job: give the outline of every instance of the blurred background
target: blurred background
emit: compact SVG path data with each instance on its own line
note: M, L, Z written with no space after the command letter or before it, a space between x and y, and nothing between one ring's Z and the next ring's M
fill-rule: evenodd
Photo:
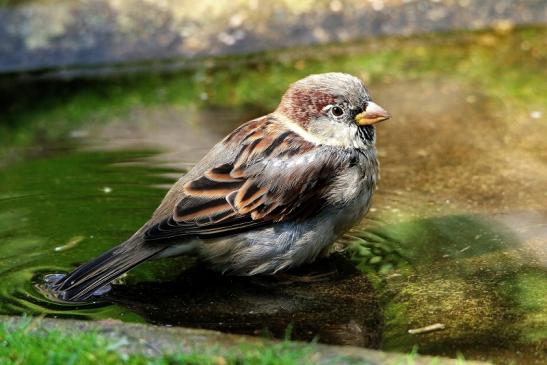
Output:
M228 332L282 336L284 327L293 324L296 339L319 337L320 342L365 346L394 351L411 351L508 363L537 364L546 363L547 339L547 0L361 0L304 1L0 0L0 314L27 314L90 319L114 318L128 321L210 328ZM374 99L394 116L377 129L382 178L369 215L337 244L338 256L358 269L359 276L350 281L315 284L298 292L264 292L246 282L230 282L243 304L217 285L219 278L210 273L193 292L208 294L189 298L184 290L195 274L193 258L149 263L123 278L124 285L107 301L86 306L71 306L50 300L38 289L44 274L67 271L128 237L147 219L173 181L194 165L211 146L239 124L273 110L289 84L309 74L334 71L349 72L365 80ZM443 330L412 335L407 331L438 323ZM339 306L325 301L327 296L335 296ZM180 302L201 310L182 309Z

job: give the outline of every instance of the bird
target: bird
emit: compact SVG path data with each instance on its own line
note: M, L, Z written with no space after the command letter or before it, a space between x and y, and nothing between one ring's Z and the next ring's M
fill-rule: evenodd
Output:
M379 165L375 148L376 136L375 124L390 119L390 114L372 100L364 83L358 78L347 73L332 72L310 75L293 83L283 95L275 111L242 124L214 146L193 168L174 183L148 221L127 240L51 283L51 289L57 298L66 301L85 301L123 274L144 261L187 254L196 254L213 269L228 275L272 275L311 262L326 252L336 239L360 220L368 212L379 177Z

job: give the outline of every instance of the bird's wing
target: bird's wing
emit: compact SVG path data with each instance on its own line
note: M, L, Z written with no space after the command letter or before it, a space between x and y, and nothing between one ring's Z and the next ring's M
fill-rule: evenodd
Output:
M233 161L219 164L207 170L195 178L185 183L182 194L171 215L148 228L145 233L145 241L152 241L189 236L204 238L220 237L237 233L276 222L304 219L318 213L324 206L327 198L325 194L340 168L346 167L351 157L347 154L333 153L328 148L315 145L305 140L296 133L281 127L276 122L263 122L261 123L249 123L236 130L223 141L227 148L239 148L239 152Z

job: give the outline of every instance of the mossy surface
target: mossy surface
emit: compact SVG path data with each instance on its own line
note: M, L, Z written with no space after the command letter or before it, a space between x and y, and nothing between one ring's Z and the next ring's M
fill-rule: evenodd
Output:
M68 334L56 329L49 330L37 328L38 324L30 320L18 326L8 325L4 323L0 324L0 358L2 364L95 364L168 365L182 364L217 365L240 364L275 365L312 364L313 344L296 346L288 341L276 344L264 345L243 344L230 350L215 348L214 343L209 350L199 349L185 349L181 347L179 351L163 355L148 355L144 347L141 352L136 351L128 352L130 338L124 337L116 339L96 331L83 331L76 335Z
M497 220L480 216L453 215L449 216L421 219L408 219L392 225L386 225L361 232L353 232L349 240L349 252L353 259L371 278L384 305L385 330L383 348L388 350L407 351L414 346L425 352L454 357L459 351L478 359L504 363L509 363L517 358L519 363L533 363L544 358L542 350L547 340L547 321L545 299L547 295L547 277L544 269L536 265L522 241ZM445 329L416 335L409 334L406 330L425 327L437 323L443 324ZM380 258L377 263L370 263L368 249L374 249L385 247L374 256ZM394 257L393 252L401 253Z

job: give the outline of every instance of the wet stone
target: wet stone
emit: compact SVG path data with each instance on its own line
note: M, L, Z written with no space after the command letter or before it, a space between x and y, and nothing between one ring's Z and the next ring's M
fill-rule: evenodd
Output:
M275 341L253 337L225 334L214 331L174 327L155 326L122 322L114 320L94 321L65 320L45 318L33 321L32 332L40 332L56 330L69 334L79 334L83 331L94 331L116 344L116 352L123 354L130 354L134 353L155 356L173 353L210 353L212 349L225 352L241 351L242 346L255 346L258 350L269 344L275 345ZM408 363L410 357L406 354L389 353L349 346L330 346L318 344L313 344L310 360L317 365L334 363L343 365L358 364L401 364ZM414 355L411 358L413 364L420 365L439 363L445 365L460 364L462 360L443 359ZM0 321L8 327L21 325L27 319L19 317L0 316ZM297 349L303 345L297 342L290 344L291 348ZM483 363L466 360L465 365L478 365ZM223 364L224 357L218 357L217 364Z
M257 2L202 2L197 7L193 2L125 0L60 1L47 1L27 0L16 6L0 6L0 72L19 72L53 70L52 74L62 78L87 75L99 75L120 72L119 64L126 64L129 72L135 69L135 64L143 60L166 61L178 58L185 60L208 56L231 55L290 47L330 43L383 35L406 35L426 32L475 28L493 26L499 33L506 33L516 25L545 23L545 5L542 0L514 1L437 1L425 0L403 1L371 1L347 0L340 4L326 1L262 2L259 7ZM176 62L166 68L185 66Z
M334 255L302 268L273 276L242 277L224 276L208 270L202 265L197 265L185 271L176 279L168 282L145 282L115 286L105 299L139 314L149 323L217 330L230 333L271 336L279 339L289 335L291 339L307 341L317 339L322 343L361 346L377 348L380 343L383 327L382 314L372 286L365 275L361 274L350 261L340 255Z

